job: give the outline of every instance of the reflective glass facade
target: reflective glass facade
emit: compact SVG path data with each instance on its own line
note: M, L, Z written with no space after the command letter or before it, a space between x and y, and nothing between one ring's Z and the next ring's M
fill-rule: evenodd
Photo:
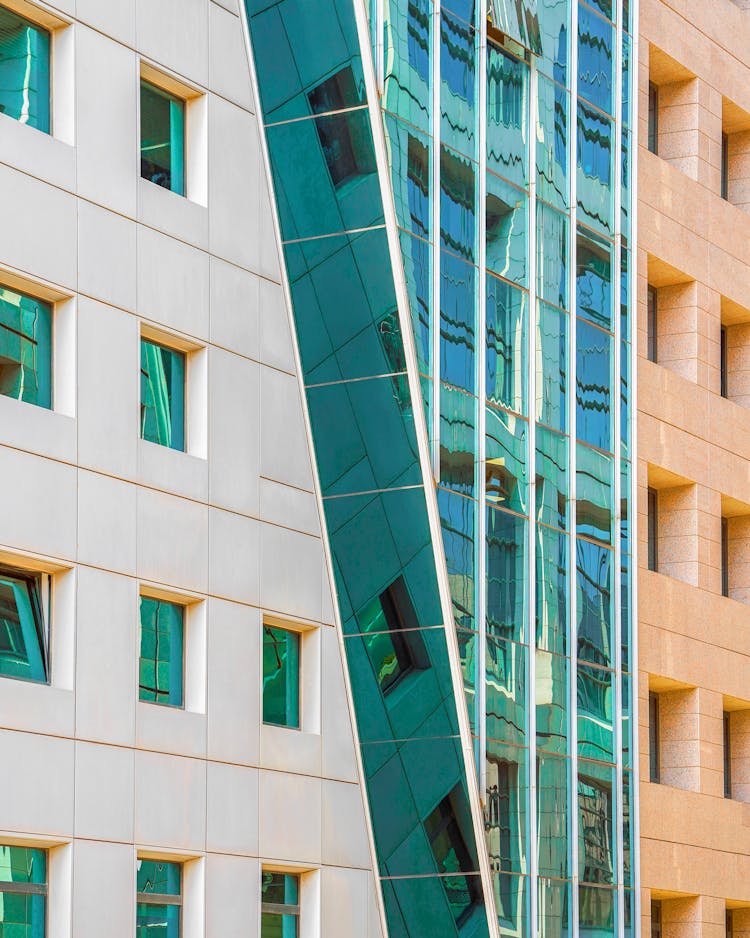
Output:
M49 32L11 10L0 8L0 113L49 134L51 127L50 110L51 98L50 74L51 54L51 38Z
M356 0L245 0L353 693L390 935L626 936L633 933L637 888L631 827L631 663L630 422L631 299L629 6L621 0L509 2L370 0L366 16Z
M184 353L145 339L141 339L141 404L140 409L141 437L145 440L177 450L185 450L185 403L186 357Z
M50 304L0 286L0 394L50 409L52 405L52 310Z
M141 142L141 177L180 195L185 195L185 101L142 79L140 100Z
M20 846L0 845L0 935L17 936L21 938L45 938L47 918L47 850Z

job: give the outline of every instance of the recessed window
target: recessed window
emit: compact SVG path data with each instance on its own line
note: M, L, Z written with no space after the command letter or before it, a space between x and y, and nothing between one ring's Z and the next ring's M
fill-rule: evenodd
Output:
M262 875L261 902L261 938L299 938L299 920L300 916L299 895L299 876L263 870Z
M47 850L20 846L0 845L0 935L17 936L21 938L44 938L46 931L48 886L47 881Z
M182 877L182 864L155 860L138 859L137 882L136 938L181 938Z
M48 678L47 656L42 599L42 575L31 574L11 568L0 567L0 676L44 683Z
M153 84L141 79L141 177L179 195L185 195L185 101Z
M724 712L723 717L723 764L724 786L724 797L728 799L732 799L732 759L731 718L729 712Z
M293 728L300 728L300 635L296 632L264 624L263 631L263 719L264 723Z
M721 160L721 189L720 187L721 196L724 200L728 199L729 162L729 138L727 134L723 132L722 137Z
M658 298L657 289L649 285L647 293L647 356L649 361L656 363L657 359Z
M651 153L658 154L658 89L655 84L650 82L648 92L649 92L648 105L648 148Z
M52 313L50 304L0 286L0 394L47 408L52 406Z
M734 927L733 912L730 910L725 910L725 938L734 938Z
M462 876L461 873L469 873L477 868L477 862L473 859L457 818L453 802L452 793L448 793L425 819L424 826L439 873L449 875L450 883L447 879L443 885L452 895L454 915L459 926L470 917L472 907L482 901L479 877L470 875Z
M729 550L728 527L728 518L721 518L721 580L722 596L729 597Z
M662 902L657 900L651 900L651 938L662 938Z
M649 487L647 494L648 522L648 569L654 572L658 570L658 491Z
M720 393L723 398L728 398L728 381L727 358L727 331L726 327L722 326L720 332Z
M653 783L660 783L660 730L659 695L653 692L649 692L649 753L650 781Z
M50 58L51 38L49 32L14 12L0 6L0 112L48 134L51 128L50 115Z
M142 337L141 345L141 439L181 451L185 451L185 399L186 355L182 352Z
M140 596L140 625L139 700L182 708L184 700L184 626L185 608L179 604L146 596Z

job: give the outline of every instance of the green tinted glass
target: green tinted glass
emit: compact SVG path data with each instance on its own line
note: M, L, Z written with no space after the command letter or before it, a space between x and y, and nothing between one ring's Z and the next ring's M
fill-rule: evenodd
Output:
M185 103L180 99L145 81L141 81L141 177L180 195L185 195L184 151L185 143Z
M0 394L48 408L52 405L51 389L52 377L52 318L50 305L34 298L0 287ZM3 12L0 8L0 18Z
M46 133L50 133L50 33L8 9L0 8L0 112Z
M168 896L180 896L181 890L181 864L156 860L138 859L137 887L138 893Z
M145 440L178 450L185 451L185 354L142 338L141 343L141 437Z
M139 670L139 700L181 707L183 703L183 656L184 634L184 607L177 604L148 597L140 597L140 610L141 634Z
M46 938L47 854L45 850L13 846L0 846L0 936L11 938Z
M297 633L264 625L263 646L263 721L267 723L299 729L299 673L300 639Z
M262 899L261 938L297 938L299 921L299 876L263 871L262 876Z
M47 676L45 648L43 637L42 616L37 577L25 576L0 568L0 675L45 683Z
M180 925L181 911L180 906L137 903L136 938L180 938Z

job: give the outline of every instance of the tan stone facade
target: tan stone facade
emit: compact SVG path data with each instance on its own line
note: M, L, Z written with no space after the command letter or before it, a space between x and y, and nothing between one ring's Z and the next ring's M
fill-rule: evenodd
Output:
M658 901L663 938L716 938L750 936L750 1L738 0L641 0L639 71L639 468L640 571L639 576L642 935L651 936L651 901ZM656 103L656 153L649 152L649 111ZM656 570L649 570L648 530L656 540ZM656 363L648 360L649 322L655 334ZM657 314L648 317L649 292ZM648 504L658 506L649 526Z

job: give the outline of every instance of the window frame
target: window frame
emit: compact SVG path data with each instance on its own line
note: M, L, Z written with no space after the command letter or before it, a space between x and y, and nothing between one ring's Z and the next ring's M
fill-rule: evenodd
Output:
M287 915L296 917L296 938L300 938L301 931L302 881L302 875L297 872L292 872L285 870L267 868L263 867L261 871L260 896L261 934L262 938L262 914ZM297 892L298 900L297 904L283 903L271 903L263 901L263 878L266 873L285 876L294 876L297 882Z
M729 135L722 131L721 140L721 172L720 193L722 199L728 201L729 164Z
M654 784L661 784L660 745L661 741L660 724L660 699L658 693L649 690L649 781Z
M43 571L37 571L19 568L0 562L0 574L10 578L26 582L31 606L45 674L45 679L41 681L15 675L0 673L0 679L18 680L26 683L44 686L49 686L51 682L51 646L50 623L51 593L51 576Z
M178 866L180 875L179 884L179 894L149 893L139 892L137 888L137 879L138 867L136 871L136 929L137 927L137 911L138 905L145 905L174 906L178 908L178 936L182 938L184 925L184 898L183 894L185 878L184 869L185 864L181 860L147 857L137 857L137 863L146 862L163 863Z
M56 403L55 384L56 379L55 368L55 333L56 305L54 301L43 298L25 288L7 283L4 279L0 279L0 292L7 292L13 294L19 298L19 309L21 300L27 300L42 307L48 316L49 328L49 404L31 401L0 392L5 398L38 407L51 412L55 410ZM22 337L39 346L38 338L33 339L13 328L7 327L9 331Z
M303 731L304 702L303 697L303 635L301 631L275 622L264 620L261 625L262 630L261 641L261 713L263 725L301 732ZM266 688L265 661L265 637L268 630L275 631L281 631L295 636L297 643L297 720L296 725L289 723L281 723L265 720L265 692Z
M147 77L142 74L139 77L139 144L140 178L176 195L182 198L187 198L187 188L188 172L187 168L188 142L187 121L189 102L187 98L165 87L156 81L151 76ZM143 154L144 150L143 127L143 99L144 85L170 103L170 186L164 185L143 174ZM173 141L172 114L171 105L179 104L181 112L181 151L179 160L181 167L178 186L175 187L172 164L174 160L172 153Z
M0 894L7 893L15 895L42 895L45 901L44 906L45 911L44 920L44 933L46 937L49 933L50 904L49 899L50 867L50 852L48 848L25 844L0 844L0 848L17 848L29 850L36 850L44 855L45 863L45 879L43 883L22 883L11 881L0 881Z
M188 605L175 599L169 599L159 596L154 596L142 591L139 594L139 619L138 628L139 642L138 665L138 699L139 703L151 704L176 710L186 710L187 686L187 630L189 611ZM144 599L159 603L166 603L180 609L182 614L181 627L182 631L181 654L181 696L179 704L156 699L151 700L141 697L141 692L140 669L142 657L143 628L141 615L142 603ZM158 688L153 692L158 694Z

